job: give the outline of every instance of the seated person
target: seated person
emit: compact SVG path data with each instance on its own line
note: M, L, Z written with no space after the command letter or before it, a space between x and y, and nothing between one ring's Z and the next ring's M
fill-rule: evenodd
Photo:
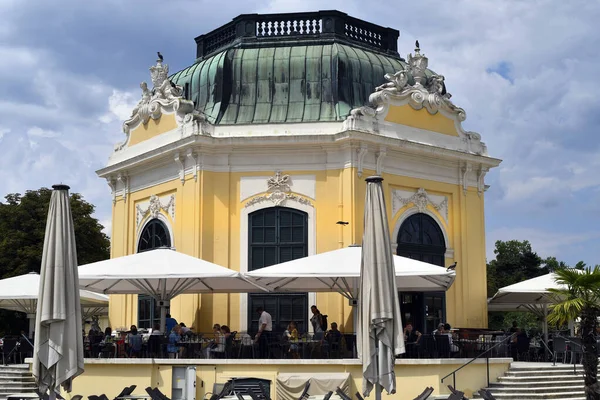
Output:
M160 335L158 336L162 335L162 333L160 329L160 325L159 323L155 323L153 329L151 333L151 336L155 336Z
M406 343L418 343L422 335L419 331L416 330L415 331L411 322L409 322L405 325L404 332L404 338Z
M299 359L298 349L299 351L298 339L299 341L299 335L295 321L291 321L288 326L284 334L284 338L290 341L290 346L288 352L294 359Z
M209 355L211 355L214 357L221 357L225 354L227 338L231 336L231 333L229 327L225 325L220 326L220 331L217 333L215 333L216 337L210 347Z
M338 330L338 326L336 322L332 322L331 324L331 328L326 334L325 339L330 343L338 343L341 341L342 335L340 331Z
M190 328L188 328L182 321L179 325L181 328L180 332L181 336L191 336L193 333Z

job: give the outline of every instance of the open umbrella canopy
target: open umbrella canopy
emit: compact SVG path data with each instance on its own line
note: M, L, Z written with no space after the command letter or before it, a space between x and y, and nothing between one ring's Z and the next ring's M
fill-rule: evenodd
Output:
M34 353L32 371L40 392L45 394L48 389L51 400L56 398L62 384L67 393L71 391L73 379L84 372L84 365L80 293L78 286L77 260L75 236L68 191L69 187L65 185L55 185L51 198L46 226L41 266L39 290L36 315Z
M151 296L157 301L161 311L161 328L164 332L166 325L166 309L171 299L181 294L190 293L208 293L253 292L269 291L246 278L238 272L223 267L170 249L162 248L80 266L79 271L80 288L106 294L146 294Z
M207 292L218 293L267 291L258 285L244 278L239 272L169 249L163 248L79 266L79 279L81 288L99 293L110 294L147 294L161 300L169 300L178 295L186 293L200 293Z
M10 310L26 313L30 321L29 332L30 338L34 331L35 317L39 292L40 276L34 272L22 275L8 278L0 280L0 308ZM83 318L106 313L108 306L108 296L83 290L80 290L80 296Z
M550 304L554 302L552 295L550 293L549 289L560 289L564 287L555 282L556 276L554 272L534 278L530 279L514 284L500 288L496 294L488 301L490 305L507 304L529 305L538 304Z
M34 272L22 275L8 278L0 280L0 308L17 311L30 314L34 314L36 311L39 292L40 276ZM99 308L108 306L108 296L83 290L80 290L81 307Z
M337 291L349 298L355 298L358 292L362 252L361 246L348 247L294 260L253 271L246 274L260 284L274 291L300 292L304 291L323 292ZM399 290L412 291L445 291L450 287L456 276L455 271L449 271L444 268L412 259L394 255L393 260L395 270L396 284Z

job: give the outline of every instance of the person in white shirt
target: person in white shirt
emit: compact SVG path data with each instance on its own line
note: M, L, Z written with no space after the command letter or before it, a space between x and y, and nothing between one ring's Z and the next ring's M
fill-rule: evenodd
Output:
M272 326L272 317L268 312L264 311L263 307L258 307L256 311L260 315L258 323L258 331L255 338L255 342L257 342L259 346L259 354L261 358L268 358L268 346L270 342L271 338Z

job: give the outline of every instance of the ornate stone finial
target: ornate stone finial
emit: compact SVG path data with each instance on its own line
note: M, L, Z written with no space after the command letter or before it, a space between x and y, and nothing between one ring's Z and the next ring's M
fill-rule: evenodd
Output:
M163 64L164 57L162 56L160 52L157 52L158 56L157 63L155 66L150 67L151 76L152 82L154 86L154 89L159 88L168 77L169 68L167 64Z
M420 85L426 82L426 78L425 71L428 66L428 58L420 53L420 47L418 41L416 41L415 55L409 54L407 58L409 66L409 71L413 77L417 85Z

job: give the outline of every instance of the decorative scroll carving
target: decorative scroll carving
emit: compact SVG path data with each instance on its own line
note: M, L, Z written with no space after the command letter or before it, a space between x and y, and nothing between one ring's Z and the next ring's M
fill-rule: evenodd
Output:
M357 174L359 178L362 177L363 170L364 160L365 157L368 152L368 147L365 143L361 143L361 145L359 149L357 149Z
M478 180L477 185L478 183L478 195L481 196L485 190L485 184L484 179L486 174L489 170L489 168L481 166L479 170Z
M198 158L196 154L191 150L193 149L188 149L186 154L187 158L191 160L192 161L193 169L193 173L194 181L197 181L198 169Z
M392 193L392 212L394 214L403 207L412 203L417 208L419 212L425 212L429 205L441 214L446 222L448 221L448 202L447 197L444 196L442 200L437 202L432 199L432 196L428 195L424 188L419 188L416 193L411 195L405 191L395 190ZM442 196L433 196L437 198Z
M179 177L182 184L182 185L185 184L185 160L180 157L179 153L175 153L174 158L175 163L176 163L179 168Z
M282 175L280 171L276 171L274 176L267 179L267 193L253 198L245 204L245 208L263 202L271 202L276 206L284 205L286 201L290 200L306 205L313 206L309 200L305 198L292 193L290 187L292 183L289 175Z
M175 196L174 194L169 197L169 200L167 204L163 204L158 196L154 195L150 196L149 200L149 204L147 208L143 208L138 204L136 207L136 225L139 225L142 220L147 216L150 215L154 218L157 218L161 210L170 215L173 220L175 219Z
M376 155L376 171L377 175L381 175L383 171L384 160L386 155L386 147L382 146L379 151Z
M126 200L129 192L129 178L126 174L122 173L120 173L117 177L117 182L121 184L123 189L122 190L122 194L123 200Z
M428 58L421 53L419 46L415 46L415 55L409 54L407 58L408 62L402 69L393 74L386 74L385 77L388 82L376 88L375 92L370 96L369 102L373 107L360 107L352 110L344 123L346 129L358 129L375 124L377 115L386 113L390 103L409 104L413 109L418 110L424 108L431 114L435 114L441 111L456 121L457 129L469 152L482 155L487 154L487 148L481 141L481 137L478 133L464 131L460 123L466 119L466 112L461 108L454 105L450 100L451 94L446 91L445 78L441 75L427 75ZM367 124L360 124L361 119L367 122Z
M165 113L175 113L176 119L178 124L182 129L182 134L185 136L194 134L209 133L212 131L208 126L205 116L194 109L194 102L183 98L183 88L168 79L168 75L169 69L168 65L163 63L163 57L158 53L159 57L155 65L150 68L151 79L154 87L150 90L146 82L141 82L140 87L142 92L140 100L132 111L131 117L123 123L123 132L127 135L127 139L123 142L115 145L115 151L119 151L126 147L129 140L129 132L141 124L146 124L151 118L155 120L159 118Z
M109 186L111 190L113 204L117 203L116 202L116 180L112 177L107 177L106 179Z
M468 173L472 171L473 169L471 164L469 163L465 163L461 168L461 178L460 178L463 188L463 194L466 195L468 186L468 176L467 178Z

